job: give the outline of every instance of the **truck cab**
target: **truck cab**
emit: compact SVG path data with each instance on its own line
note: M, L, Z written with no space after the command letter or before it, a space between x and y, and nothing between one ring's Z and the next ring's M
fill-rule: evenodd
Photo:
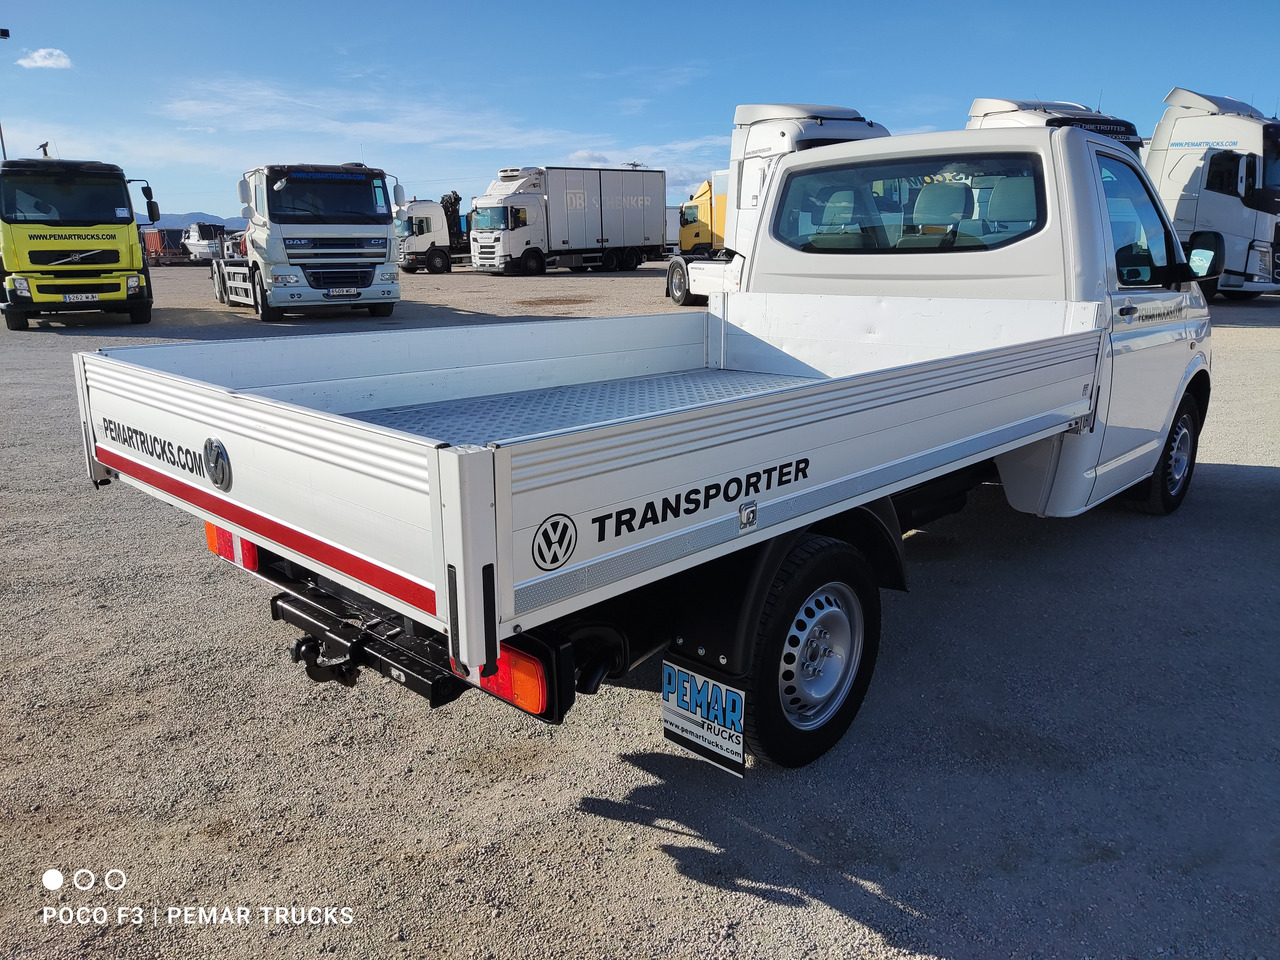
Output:
M373 316L390 316L400 294L392 204L403 205L403 188L396 184L393 199L384 171L356 163L337 165L268 165L246 172L237 187L246 220L244 259L216 261L213 272L215 295L221 302L253 306L263 321L281 320L286 310L311 310L324 307L367 308Z
M1105 135L1125 145L1136 155L1140 154L1142 142L1134 124L1121 118L1101 113L1078 103L1066 101L1017 100L988 98L978 98L971 105L966 129L1022 127L1074 127Z
M476 198L471 214L471 247L473 268L493 272L509 272L514 269L533 274L542 272L546 266L546 257L549 247L544 196L546 171L540 167L503 168L482 197Z
M449 272L455 259L469 260L468 247L460 225L451 223L443 205L437 201L423 200L412 200L401 209L403 216L394 221L397 244L396 262L402 271L413 274L422 268L433 274Z
M712 179L703 182L689 200L680 206L679 235L679 252L688 254L710 256L724 249L724 226L729 170L713 172Z
M1168 105L1148 144L1145 164L1183 240L1200 229L1222 233L1226 248L1223 273L1215 289L1231 299L1247 299L1280 289L1280 119L1269 117L1252 106L1229 97L1206 95L1175 87L1164 100ZM1206 292L1211 296L1215 287L1211 284Z
M127 181L120 166L99 162L43 158L7 160L0 163L0 300L8 330L26 330L32 315L94 310L127 314L132 323L148 323L151 318L153 294ZM149 220L153 223L161 216L148 184L143 187Z
M704 304L709 294L723 291L726 268L736 254L747 254L758 219L765 186L780 159L790 154L829 144L886 137L889 131L850 108L807 104L759 104L738 106L735 111L730 163L725 180L724 202L708 223L720 226L721 242L718 250L713 239L711 253L683 254L669 260L666 293L677 305ZM715 201L716 180L712 180L711 201Z

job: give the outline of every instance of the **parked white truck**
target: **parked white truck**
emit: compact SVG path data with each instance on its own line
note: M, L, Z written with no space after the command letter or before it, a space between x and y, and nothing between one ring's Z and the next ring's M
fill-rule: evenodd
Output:
M997 479L1016 510L1068 518L1122 492L1157 515L1175 511L1187 495L1210 393L1210 322L1197 282L1215 271L1222 238L1198 234L1189 264L1137 157L1114 141L1071 127L950 132L825 146L770 158L757 181L749 225L737 224L738 249L706 311L307 337L105 348L75 356L88 471L95 485L119 479L204 519L210 550L273 585L272 614L305 631L292 652L313 678L351 682L360 666L376 670L439 704L478 687L547 722L561 722L576 698L663 650L661 701L665 735L709 761L741 775L745 750L785 767L810 763L844 735L867 692L880 641L880 588L905 589L902 531L961 507L971 486ZM984 223L969 217L977 184L992 189Z
M1055 127L1072 126L1108 136L1130 148L1135 155L1140 155L1143 144L1134 124L1121 118L1104 114L1078 103L1065 101L1017 100L986 98L978 98L971 105L966 129L976 129L1010 127Z
M399 183L390 193L384 171L357 163L337 165L267 165L246 172L237 187L243 207L240 215L247 218L242 257L215 260L211 266L214 294L219 302L251 306L263 322L282 320L286 311L312 311L322 308L367 308L372 316L389 317L400 298L392 204L402 205L405 197Z
M1175 228L1184 240L1196 231L1209 230L1223 234L1226 250L1222 277L1206 286L1209 297L1215 289L1229 299L1249 299L1280 288L1280 119L1269 117L1250 105L1228 97L1205 95L1175 87L1165 99L1166 109L1147 146L1145 165L1174 221Z
M722 181L720 172L715 173L713 191L723 183L726 191L721 211L711 211L711 231L720 235L709 247L670 258L665 293L678 305L706 305L708 295L722 291L727 268L737 252L746 246L757 227L765 187L782 156L834 143L886 137L890 134L884 127L864 118L857 110L837 106L804 104L759 104L738 106L735 111L727 179Z
M426 200L412 199L400 209L403 215L398 217L395 224L397 243L396 261L400 269L408 273L416 273L420 268L434 274L450 272L454 265L470 265L470 249L467 231L463 227L458 210L460 197L455 191L441 199L449 203Z
M648 259L661 259L666 253L666 191L664 170L549 167L502 168L483 196L474 199L471 215L471 264L474 270L496 273L540 274L550 267L566 267L576 272L593 268L606 271L633 270Z

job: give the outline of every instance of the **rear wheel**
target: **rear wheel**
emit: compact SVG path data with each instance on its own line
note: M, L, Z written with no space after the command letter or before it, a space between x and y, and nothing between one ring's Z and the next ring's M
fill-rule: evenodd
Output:
M393 303L378 303L368 306L369 313L373 317L388 317L392 316L395 304Z
M634 248L627 248L622 255L621 262L621 269L628 272L636 270L642 261L642 257L640 251Z
M215 297L220 304L226 304L228 300L227 292L225 282L225 276L219 265L216 261L211 268L211 273L213 282Z
M7 304L4 309L4 314L5 324L8 330L15 331L21 331L29 329L29 318L27 313L12 304Z
M1261 296L1261 291L1224 290L1220 292L1226 299L1234 301L1245 301L1252 300Z
M269 303L262 282L260 274L255 273L253 279L253 294L255 310L259 319L263 322L278 322L283 320L284 312L282 308L272 307Z
M616 249L609 249L604 252L601 264L602 269L606 272L615 272L619 269L621 259L620 252Z
M426 267L429 273L436 274L447 272L450 270L450 259L448 253L439 248L433 248L427 253L426 260Z
M781 564L770 587L758 625L750 672L745 685L744 736L750 749L757 757L783 767L800 767L815 760L838 742L851 724L867 692L878 651L880 632L880 601L878 587L868 563L855 548L841 540L809 534L800 538Z
M577 273L583 273L589 270L589 266L578 264L580 265L571 266L568 268L570 272Z
M693 295L689 292L689 285L687 269L685 263L679 259L671 262L668 271L668 291L673 302L678 306L699 305L706 302L705 297Z

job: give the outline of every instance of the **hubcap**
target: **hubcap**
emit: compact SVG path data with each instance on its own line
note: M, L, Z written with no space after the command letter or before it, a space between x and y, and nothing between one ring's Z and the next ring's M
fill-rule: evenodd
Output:
M1189 416L1183 416L1176 425L1169 455L1169 466L1166 479L1168 492L1172 495L1178 494L1185 482L1190 469L1192 446L1192 429Z
M861 606L854 591L844 583L830 582L814 591L794 614L779 663L778 686L780 701L788 721L799 730L815 729L825 724L844 702L852 685L863 652L864 626Z
M684 295L685 289L685 278L683 272L678 269L672 272L671 282L672 294L675 299L679 299Z

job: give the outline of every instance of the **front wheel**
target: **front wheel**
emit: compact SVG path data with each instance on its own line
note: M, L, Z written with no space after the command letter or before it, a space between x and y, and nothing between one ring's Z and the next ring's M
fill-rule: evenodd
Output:
M4 310L4 316L6 328L12 331L23 331L29 329L29 319L27 313L14 305L8 303Z
M151 322L152 318L152 303L148 302L146 303L131 305L128 309L128 315L131 324L146 324Z
M1234 301L1245 301L1252 300L1261 296L1261 291L1223 290L1222 294L1226 299Z
M426 267L429 273L434 274L449 272L451 264L449 254L440 248L432 248L428 253L426 259Z
M1191 395L1184 395L1176 413L1154 474L1133 490L1136 495L1133 499L1141 510L1156 515L1169 515L1180 507L1189 489L1196 461L1201 415L1197 401Z
M744 737L755 756L782 767L799 767L814 761L838 742L850 726L866 694L878 653L881 613L878 587L868 563L852 545L828 537L808 534L800 538L780 566L769 589L758 626L749 675L745 684Z
M1211 279L1206 279L1198 281L1201 292L1207 302L1212 300L1218 291L1218 280L1216 277Z
M272 307L269 303L260 275L255 273L253 283L253 293L255 310L259 319L263 322L278 322L283 320L284 312L282 308Z
M368 309L371 317L388 317L392 316L395 304L393 303L378 303L369 306Z
M545 273L546 268L544 258L540 250L535 249L529 249L523 255L520 262L522 273L526 275L540 275Z
M699 305L706 302L704 297L694 295L689 292L689 284L687 268L683 261L677 260L671 262L668 272L668 291L673 302L678 306Z

